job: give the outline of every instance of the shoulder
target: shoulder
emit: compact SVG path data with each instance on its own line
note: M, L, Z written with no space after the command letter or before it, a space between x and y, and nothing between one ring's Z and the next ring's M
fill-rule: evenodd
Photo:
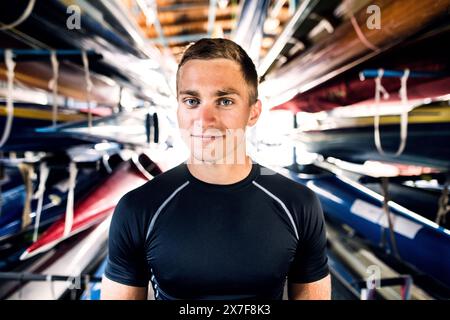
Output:
M151 216L163 202L181 186L187 182L181 164L155 177L141 186L126 193L118 202L114 215L118 220L122 220L122 216L127 219L148 220Z
M305 185L288 178L288 172L280 171L284 174L281 174L261 166L262 170L260 177L261 185L271 192L284 204L291 215L302 239L312 239L321 236L324 232L324 217L321 204L319 198L316 193ZM266 172L272 174L263 174L265 168Z
M301 203L305 205L316 202L318 198L314 191L313 191L305 185L295 181L291 179L280 173L259 164L260 168L260 174L256 182L278 197L285 199L288 202Z
M300 234L305 235L309 229L313 230L317 224L323 224L323 213L319 198L316 193L305 185L291 179L284 175L262 166L260 166L261 172L256 182L260 188L264 188L266 193L270 193L270 196L285 207L288 212L292 217Z
M183 165L181 164L155 177L141 186L130 191L120 200L122 200L131 206L136 206L140 207L145 206L145 204L153 203L157 204L159 199L164 199L187 181L186 177L183 170Z

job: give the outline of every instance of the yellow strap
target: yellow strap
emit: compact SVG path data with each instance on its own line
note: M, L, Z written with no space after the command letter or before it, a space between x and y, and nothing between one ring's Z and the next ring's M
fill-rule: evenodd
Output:
M17 118L32 119L41 120L45 120L52 121L52 111L44 110L33 108L26 108L14 107L14 116ZM74 114L58 113L58 120L63 122L76 121L82 121L86 120L86 115L80 114ZM0 105L0 116L4 116L7 114L5 105Z

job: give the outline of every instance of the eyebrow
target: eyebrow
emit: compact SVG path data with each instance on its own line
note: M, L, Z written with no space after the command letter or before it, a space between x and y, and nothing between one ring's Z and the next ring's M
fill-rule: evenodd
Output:
M216 91L215 96L221 97L224 96L231 95L235 95L240 96L240 95L239 91L233 88L223 88L225 89L218 90ZM182 90L184 91L180 91L180 95L185 95L196 96L196 97L200 96L200 93L198 91L194 90Z
M180 91L180 95L187 95L194 96L198 96L200 95L198 91L192 90L182 90L184 91Z
M240 95L239 91L233 88L224 88L226 89L216 91L216 96L220 96L218 97L229 95L235 95L240 96Z

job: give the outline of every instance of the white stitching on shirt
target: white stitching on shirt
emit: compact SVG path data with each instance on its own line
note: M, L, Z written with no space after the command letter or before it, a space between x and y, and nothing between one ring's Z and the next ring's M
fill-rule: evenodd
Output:
M277 197L269 191L254 181L252 181L252 183L275 200L280 204L286 213L293 227L296 237L297 240L299 240L299 237L297 229L294 221L292 216L290 212L284 203Z
M189 181L186 181L186 182L173 192L162 204L158 209L152 219L150 223L148 231L147 230L146 241L147 241L154 226L156 220L162 210L172 199L176 194L189 184Z

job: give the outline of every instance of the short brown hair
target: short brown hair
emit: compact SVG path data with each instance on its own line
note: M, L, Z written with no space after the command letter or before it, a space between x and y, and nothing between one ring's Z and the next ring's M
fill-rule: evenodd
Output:
M230 40L219 38L203 38L192 45L185 51L178 66L177 75L177 93L178 91L178 77L180 69L187 61L197 59L202 60L219 59L221 58L231 60L237 63L240 67L245 80L249 87L249 100L250 104L254 104L258 98L258 75L254 63L242 47Z

